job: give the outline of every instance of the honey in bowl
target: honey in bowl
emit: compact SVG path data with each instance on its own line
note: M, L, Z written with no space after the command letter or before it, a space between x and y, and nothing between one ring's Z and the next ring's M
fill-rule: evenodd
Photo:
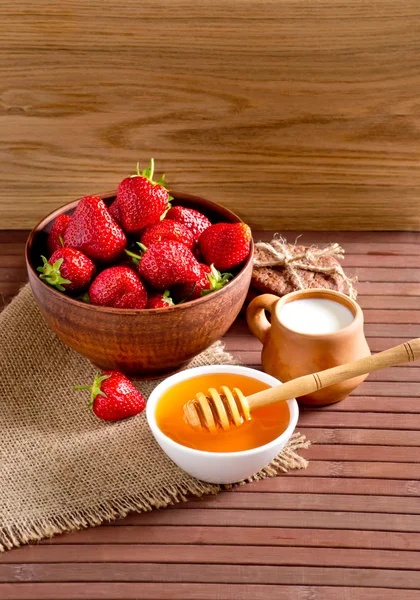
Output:
M157 425L162 432L174 441L184 446L199 450L213 452L234 452L252 449L267 444L282 434L287 428L290 418L290 412L287 402L282 402L251 411L251 420L245 422L241 427L232 427L230 431L219 430L216 436L205 430L197 431L184 421L183 407L186 402L195 397L197 392L206 393L209 387L219 389L223 384L231 388L238 387L247 396L271 387L261 381L243 375L227 373L212 373L191 378L177 383L163 393L156 406L155 416Z

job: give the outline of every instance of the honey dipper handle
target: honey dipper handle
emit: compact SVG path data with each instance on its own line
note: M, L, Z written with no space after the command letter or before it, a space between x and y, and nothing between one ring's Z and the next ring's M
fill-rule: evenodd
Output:
M403 363L420 360L420 337L371 356L366 357L313 374L303 376L282 384L252 395L247 398L250 410L312 393L324 388L361 375Z

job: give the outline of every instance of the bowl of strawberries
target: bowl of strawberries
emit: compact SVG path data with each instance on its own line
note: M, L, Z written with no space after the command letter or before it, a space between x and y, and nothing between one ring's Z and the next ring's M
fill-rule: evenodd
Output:
M245 299L251 279L253 246L250 229L238 216L223 206L199 197L167 190L163 178L155 181L153 159L150 167L122 180L116 192L87 196L63 206L44 218L30 233L26 246L26 262L32 291L47 324L64 343L87 358L103 371L118 370L132 378L153 378L179 370L226 332L237 316Z

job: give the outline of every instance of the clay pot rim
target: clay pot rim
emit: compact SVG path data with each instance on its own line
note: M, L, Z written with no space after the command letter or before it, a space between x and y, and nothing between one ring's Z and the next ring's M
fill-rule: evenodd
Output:
M31 261L30 252L36 235L42 231L44 227L61 214L76 207L81 198L65 203L41 219L31 231L25 245L25 257L27 267L45 288L68 304L85 310L111 314L130 315L151 315L164 313L185 310L200 303L210 302L216 295L224 293L226 289L231 288L239 279L243 277L249 265L253 261L254 249L254 242L252 238L248 257L237 274L222 288L202 297L180 304L176 304L165 308L123 309L88 304L66 295L50 286L39 278L38 274ZM185 193L170 190L171 195L181 203L183 199L192 202L197 202L197 211L202 206L210 208L221 215L225 214L229 218L229 222L243 222L241 218L235 213L221 204L196 196ZM113 200L116 196L116 190L92 195L106 200Z
M348 296L340 292L323 288L312 288L310 289L298 290L285 295L279 299L275 306L274 312L278 325L291 333L312 339L318 339L325 340L331 338L331 336L337 337L350 335L362 325L363 327L364 319L363 312L359 304ZM287 327L280 319L280 312L282 307L287 303L304 298L312 298L310 297L330 299L339 303L349 309L352 313L354 317L352 322L348 325L334 332L321 334L317 333L303 333Z

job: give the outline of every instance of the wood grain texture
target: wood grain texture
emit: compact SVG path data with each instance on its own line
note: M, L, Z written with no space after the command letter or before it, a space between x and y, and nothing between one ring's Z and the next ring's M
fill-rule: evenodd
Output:
M115 187L118 181L133 171L136 160L146 161L152 154L175 188L222 202L235 210L254 227L286 229L420 229L419 118L420 69L419 4L416 0L354 0L304 1L208 0L198 3L187 0L135 0L99 2L37 0L13 4L0 0L0 15L2 24L0 78L0 114L2 137L0 148L0 175L2 182L0 213L2 227L29 228L50 210L72 199Z
M420 544L420 438L419 363L389 368L371 375L347 400L324 408L302 408L298 427L314 444L303 453L310 461L308 469L236 488L214 497L206 497L148 513L136 515L96 528L61 536L0 555L0 597L9 600L141 599L208 600L346 600L351 597L360 600L417 600L420 592L419 558ZM349 274L361 266L358 302L363 306L369 347L376 353L404 341L419 331L420 292L408 297L400 288L402 282L393 282L391 274L396 268L406 273L405 283L412 285L414 264L420 239L420 233L307 233L303 237L305 243L335 241L352 248ZM27 231L0 232L0 286L7 284L14 295L27 278L23 268L23 248ZM261 343L250 336L243 318L239 318L224 338L229 351L244 364L260 368ZM394 286L394 295L379 295L378 278ZM266 239L270 239L271 232L257 232ZM9 276L14 269L19 269L15 278Z

